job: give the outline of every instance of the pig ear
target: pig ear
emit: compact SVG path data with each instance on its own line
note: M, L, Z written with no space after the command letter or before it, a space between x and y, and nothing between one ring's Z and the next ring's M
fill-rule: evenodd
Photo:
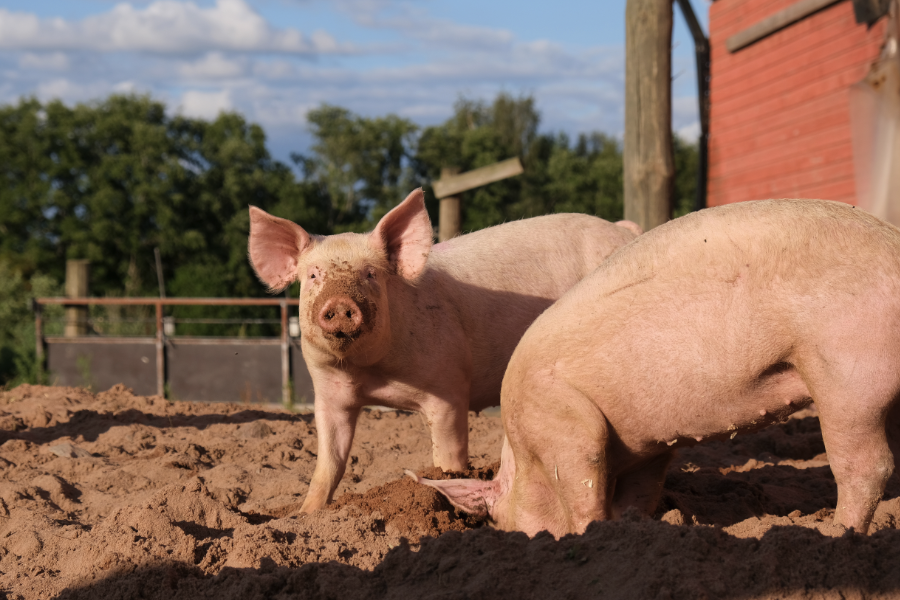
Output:
M296 280L299 257L310 245L310 236L302 227L288 220L273 216L254 206L250 206L250 235L248 245L248 251L251 264L260 280L267 285L270 291L279 292Z
M491 516L490 512L499 495L499 482L470 479L433 480L419 477L407 469L406 474L418 483L433 487L446 497L454 507L473 516L480 517Z
M390 264L396 268L397 273L406 279L412 280L418 277L424 269L433 241L433 230L425 206L423 192L421 188L414 191L402 202L383 217L370 235L370 242L373 246L385 250Z

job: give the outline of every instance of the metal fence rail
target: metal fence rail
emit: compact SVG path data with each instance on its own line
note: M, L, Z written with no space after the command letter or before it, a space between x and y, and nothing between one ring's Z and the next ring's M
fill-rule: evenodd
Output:
M47 358L47 345L65 343L120 345L119 344L146 344L155 342L156 360L156 392L160 395L166 395L166 346L167 338L164 325L163 306L280 306L280 323L281 329L279 338L190 337L180 336L177 344L212 346L263 346L280 345L282 401L286 404L292 403L291 374L291 345L289 331L288 306L299 306L299 300L295 298L96 298L78 298L49 297L35 299L33 306L35 317L36 353L39 364L44 365ZM61 305L66 307L109 306L155 306L156 318L156 337L142 336L115 337L111 336L50 337L44 335L43 307L48 305ZM195 323L232 322L279 323L274 319L179 319L180 322Z

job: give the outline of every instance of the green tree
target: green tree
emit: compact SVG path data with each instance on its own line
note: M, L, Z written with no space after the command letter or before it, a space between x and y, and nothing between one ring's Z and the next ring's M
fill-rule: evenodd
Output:
M426 183L439 178L442 166L455 166L466 171L515 156L520 156L525 171L522 175L463 193L463 229L469 231L516 219L557 212L578 212L591 214L613 221L621 219L623 212L623 170L621 144L616 139L599 132L579 135L574 146L566 134L555 135L538 133L540 117L530 96L515 97L501 93L491 104L463 99L456 103L453 115L442 125L426 128L420 137L414 163L419 181ZM693 206L696 189L697 147L675 137L675 217L684 214ZM432 199L428 208L433 218L437 216L437 202Z
M548 213L542 187L546 184L546 165L553 146L552 140L537 133L540 119L532 97L526 96L516 98L502 92L490 105L483 102L461 99L455 104L453 116L440 126L426 128L420 137L414 163L420 182L432 181L439 178L442 167L456 167L464 172L516 156L521 158L525 171L524 175L505 180L467 192L463 197L463 229L469 231L483 228L509 220ZM436 217L437 206L432 199L430 213Z
M103 101L75 105L26 99L0 108L0 319L0 382L40 379L33 360L33 321L26 302L35 295L59 294L67 258L90 258L93 296L151 296L158 293L153 248L160 248L169 296L264 296L266 290L256 279L246 257L249 203L297 222L316 234L367 230L413 188L439 178L442 166L455 166L466 171L518 155L524 163L525 174L464 193L464 230L474 230L510 220L556 212L582 212L617 221L622 216L622 156L619 141L600 133L581 134L573 144L567 136L539 133L540 116L531 97L500 94L491 103L460 99L446 123L419 131L412 122L394 115L373 118L358 116L343 108L325 105L308 113L315 142L309 154L291 156L302 172L300 177L269 154L263 129L234 113L222 113L213 121L168 115L163 104L145 96L111 96ZM675 138L675 215L689 211L696 191L697 147ZM177 318L278 318L277 309L180 307L173 311ZM180 334L235 334L235 328L206 324L179 325ZM256 325L241 328L242 335L273 334L278 326ZM122 317L153 317L146 310L120 310ZM428 211L437 222L437 201L427 192ZM110 312L94 308L92 317L110 316ZM152 332L152 321L132 331Z
M141 96L112 96L103 101L69 107L60 102L41 103L33 99L0 108L0 170L7 185L0 187L0 258L29 285L32 274L40 272L61 282L67 257L90 259L92 295L144 296L158 293L153 248L160 248L169 295L187 296L264 296L266 290L258 283L246 258L249 203L304 223L323 224L317 185L297 181L290 168L269 156L262 128L233 113L221 114L214 122L167 115L163 104ZM177 316L193 316L199 310L207 317L259 316L259 309L201 309L177 308ZM184 328L187 333L222 333L222 327L194 325ZM151 317L143 308L119 312L123 317Z
M40 273L33 274L30 280L26 280L18 270L4 259L0 259L0 385L16 385L23 382L40 383L46 381L45 374L36 361L35 344L34 314L31 308L31 301L34 297L62 295L62 286L51 277ZM60 320L64 311L59 305L45 308L45 317ZM62 333L51 329L51 333Z
M327 212L327 224L318 233L368 230L373 222L402 200L412 185L405 165L409 160L417 128L412 122L394 115L378 118L367 118L356 115L345 109L325 104L309 112L307 118L311 132L315 138L311 156L293 155L294 162L303 167L306 181L318 185L320 202Z
M692 211L696 201L699 161L699 149L696 142L692 143L686 141L676 134L673 137L673 149L675 172L673 203L673 219L682 216Z
M554 212L575 212L592 214L611 221L621 220L623 212L623 161L620 142L602 133L594 133L589 135L583 134L579 136L574 148L570 148L568 138L562 135L557 138L548 166L548 182L546 190Z
M40 103L34 99L27 99L14 106L10 105L0 107L0 169L2 173L0 189L0 257L10 269L27 277L41 267L53 261L54 245L46 213L51 213L48 198L52 184L50 179L51 161L54 152L46 132L46 116Z

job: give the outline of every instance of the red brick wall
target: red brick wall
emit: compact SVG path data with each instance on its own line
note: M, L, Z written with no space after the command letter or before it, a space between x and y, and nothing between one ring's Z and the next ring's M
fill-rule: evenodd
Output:
M849 87L864 77L872 61L878 57L886 28L883 19L871 29L855 23L851 1L846 0L800 21L732 54L725 47L726 38L789 6L799 0L718 0L710 7L711 87L708 206L755 199L792 197L829 199L855 203L855 191L848 102Z

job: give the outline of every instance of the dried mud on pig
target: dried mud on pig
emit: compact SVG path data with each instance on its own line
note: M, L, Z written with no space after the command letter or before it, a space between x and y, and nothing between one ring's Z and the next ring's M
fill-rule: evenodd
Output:
M629 518L591 525L583 536L551 537L498 532L455 513L436 492L400 476L404 467L432 477L430 437L419 416L406 413L367 411L361 416L348 470L331 508L300 516L296 514L315 464L316 438L312 416L255 406L177 402L135 396L121 386L95 395L76 388L22 386L0 394L0 598L186 598L577 597L600 594L623 598L733 597L825 598L900 597L900 535L895 528L900 512L900 484L892 481L874 519L871 536L835 535L830 520L837 494L813 410L752 435L684 450L670 469L660 510L654 519ZM489 477L499 454L503 427L497 418L469 415L473 476Z

